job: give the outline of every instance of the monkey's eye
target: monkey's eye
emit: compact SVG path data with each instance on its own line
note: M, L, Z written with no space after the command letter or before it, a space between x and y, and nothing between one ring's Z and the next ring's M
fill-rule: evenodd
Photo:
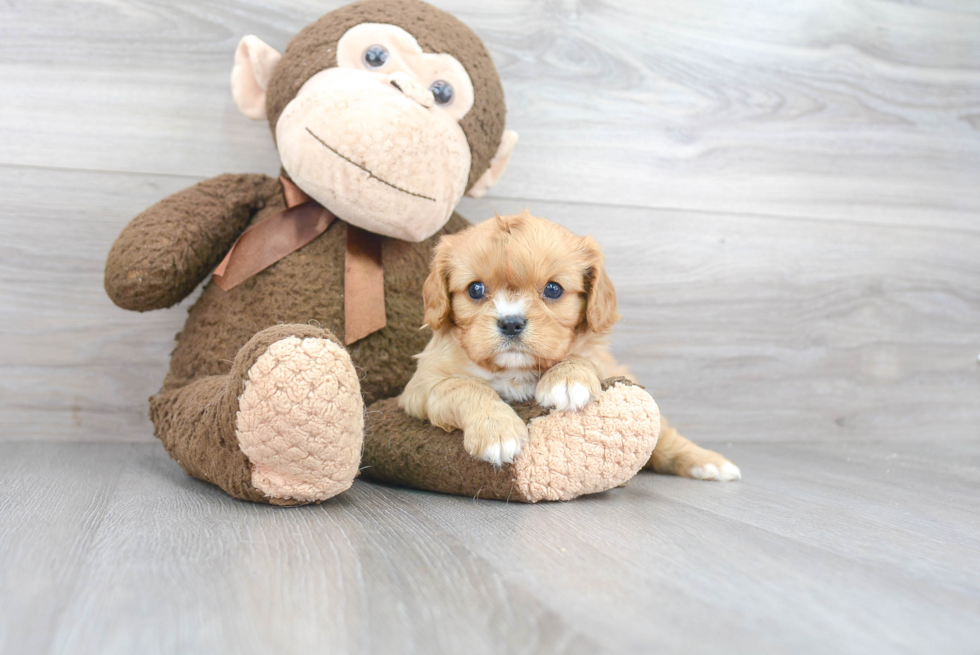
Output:
M366 66L370 68L380 68L388 61L389 55L388 51L383 46L377 45L372 45L364 52L363 59Z
M563 295L563 288L557 283L552 281L546 284L543 294L545 298L555 300L559 298Z
M453 98L453 89L450 84L442 80L439 80L432 83L429 90L432 92L435 102L440 105L447 105L451 103Z
M469 296L474 300L480 300L484 298L485 294L485 287L483 283L479 281L477 281L470 284L467 291Z

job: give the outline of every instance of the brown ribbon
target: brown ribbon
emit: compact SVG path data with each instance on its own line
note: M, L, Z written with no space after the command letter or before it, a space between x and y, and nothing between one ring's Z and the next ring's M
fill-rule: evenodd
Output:
M245 231L236 241L213 273L214 282L220 289L227 291L307 244L325 231L337 217L313 200L289 180L281 177L287 209L264 220ZM383 268L381 258L381 236L348 224L345 261L344 298L345 322L345 344L349 345L384 327L386 323Z

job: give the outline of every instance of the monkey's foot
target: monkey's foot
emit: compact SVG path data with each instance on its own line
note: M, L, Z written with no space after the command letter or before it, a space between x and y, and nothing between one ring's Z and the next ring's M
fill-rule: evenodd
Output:
M251 484L272 499L311 502L321 501L347 490L358 472L363 434L363 405L358 378L348 352L334 340L323 338L289 336L271 343L249 368L239 402L236 418L236 434L239 444L251 464Z
M601 492L624 484L634 476L647 461L657 442L660 422L659 410L652 397L641 387L622 379L606 381L596 401L577 411L555 411L530 421L528 445L513 463L514 482L523 497L535 500L567 500L583 495Z

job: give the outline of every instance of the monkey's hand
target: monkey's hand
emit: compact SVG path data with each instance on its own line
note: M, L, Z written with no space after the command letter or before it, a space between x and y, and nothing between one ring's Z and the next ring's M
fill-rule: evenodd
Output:
M557 364L544 373L536 386L535 399L541 406L561 410L578 411L598 397L601 390L601 384L594 364L585 358L574 356Z
M171 306L183 299L212 271L247 225L255 212L280 190L278 181L260 174L226 174L199 183L159 202L137 216L124 229L113 245L108 256L105 273L105 289L114 303L125 309L145 311Z

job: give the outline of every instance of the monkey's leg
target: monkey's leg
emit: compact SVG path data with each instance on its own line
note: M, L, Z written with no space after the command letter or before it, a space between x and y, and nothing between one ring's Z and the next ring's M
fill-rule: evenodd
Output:
M719 453L702 448L682 436L662 418L660 439L646 467L659 473L690 477L695 479L728 481L742 479L739 468Z
M296 505L323 501L348 489L358 471L363 431L363 407L357 375L347 352L329 331L306 325L280 325L260 331L238 352L230 375L206 377L178 389L163 392L151 398L151 415L157 435L173 458L191 475L216 485L236 498L279 505Z
M377 402L369 407L365 437L362 475L366 478L392 484L466 496L533 503L546 500L565 500L622 486L639 471L650 457L659 431L659 410L647 392L623 377L603 381L599 398L579 411L550 411L530 402L514 407L521 419L530 422L528 443L512 463L497 467L473 457L464 450L462 431L448 432L403 413L394 398Z

